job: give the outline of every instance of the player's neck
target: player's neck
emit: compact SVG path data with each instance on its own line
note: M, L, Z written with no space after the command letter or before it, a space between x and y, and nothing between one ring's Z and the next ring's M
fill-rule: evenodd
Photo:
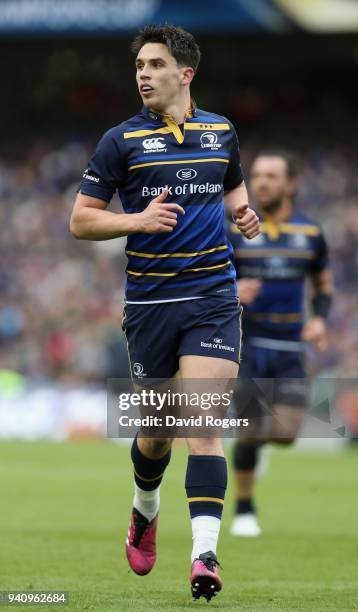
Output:
M168 117L173 120L179 125L184 123L186 117L190 111L192 106L190 94L189 92L186 92L183 97L181 97L173 103L169 105L164 109L160 111L161 114Z
M290 199L285 199L279 207L272 211L262 211L264 219L273 223L278 224L286 221L292 216L293 210L293 205Z

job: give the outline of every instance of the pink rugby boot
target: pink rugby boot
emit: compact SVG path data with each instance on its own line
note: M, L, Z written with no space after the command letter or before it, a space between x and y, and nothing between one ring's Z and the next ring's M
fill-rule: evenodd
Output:
M219 575L218 570L219 563L218 562L216 556L212 551L208 551L208 552L200 554L198 558L193 561L192 565L190 578L192 595L194 599L198 599L202 596L205 597L208 602L222 589L223 583Z
M156 537L158 514L149 522L147 518L142 515L136 508L133 508L128 532L128 536L126 540L126 554L130 566L137 575L145 575L149 573L155 564L156 558Z

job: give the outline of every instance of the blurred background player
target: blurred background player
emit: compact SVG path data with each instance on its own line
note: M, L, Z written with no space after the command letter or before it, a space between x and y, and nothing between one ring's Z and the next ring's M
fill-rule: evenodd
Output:
M240 300L244 307L243 320L243 348L240 379L275 379L272 401L272 417L262 422L256 439L242 437L235 443L233 459L237 492L235 514L230 533L239 536L258 536L261 532L253 499L255 476L260 447L269 441L287 445L294 441L300 428L306 404L306 386L303 362L303 342L312 343L318 351L324 351L327 345L326 322L332 299L332 276L328 261L327 245L318 225L308 217L295 210L296 170L294 159L284 151L272 150L258 154L252 165L250 181L251 194L262 219L261 234L249 243L234 224L228 224L228 236L233 245ZM260 412L261 401L251 382L243 380L236 397L236 407L239 413L250 395L255 399L248 409L257 417ZM304 324L304 287L306 278L310 279L312 288L311 317Z

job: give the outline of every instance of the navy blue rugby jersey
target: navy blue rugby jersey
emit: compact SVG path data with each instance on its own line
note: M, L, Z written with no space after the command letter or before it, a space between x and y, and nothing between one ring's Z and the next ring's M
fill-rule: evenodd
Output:
M168 116L159 114L143 107L142 112L108 131L99 142L79 187L80 192L109 202L117 189L125 213L138 213L144 210L153 198L159 195L166 187L170 191L166 201L176 203L184 207L185 215L178 214L178 222L173 232L156 234L137 233L127 236L126 254L128 258L126 292L126 302L169 301L214 295L228 297L236 296L235 270L232 261L232 248L226 237L224 226L224 191L237 187L243 181L237 136L232 124L225 118L196 108L186 115L184 124L180 127Z
M328 266L328 254L326 242L318 225L302 214L295 213L285 222L278 225L268 222L261 223L261 234L252 240L247 240L240 232L236 226L228 221L226 227L228 237L234 249L234 259L238 278L256 278L262 280L261 290L255 300L249 305L244 306L243 319L243 329L246 336L299 341L304 321L304 282L307 275L318 273Z

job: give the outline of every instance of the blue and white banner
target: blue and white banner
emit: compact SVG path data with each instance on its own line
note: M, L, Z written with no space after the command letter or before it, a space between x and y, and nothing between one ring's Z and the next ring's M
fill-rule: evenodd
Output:
M70 34L105 34L130 32L148 23L174 23L197 32L244 31L284 31L287 27L287 22L273 0L198 0L194 3L190 0L0 0L0 35Z

